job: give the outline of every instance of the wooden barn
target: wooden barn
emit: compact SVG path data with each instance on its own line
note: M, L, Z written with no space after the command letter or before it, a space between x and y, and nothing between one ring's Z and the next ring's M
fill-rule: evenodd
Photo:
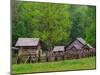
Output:
M80 38L77 38L64 48L66 49L64 50L74 50L87 49L93 48L91 45L86 42L83 38L79 37Z
M18 38L18 39L15 45L18 49L19 48L18 52L18 56L27 56L27 60L25 61L27 61L29 57L40 57L42 53L41 44L41 42L39 38Z

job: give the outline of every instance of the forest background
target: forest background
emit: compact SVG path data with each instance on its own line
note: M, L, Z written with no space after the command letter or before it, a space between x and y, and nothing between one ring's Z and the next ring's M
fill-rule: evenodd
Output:
M53 48L53 46L58 45L66 45L76 38L78 37L82 37L84 39L94 47L96 47L96 8L95 6L81 5L63 4L52 3L34 2L16 1L14 0L14 2L12 2L12 27L12 46L14 46L16 42L19 37L37 38L40 38L43 42L43 50L48 50Z

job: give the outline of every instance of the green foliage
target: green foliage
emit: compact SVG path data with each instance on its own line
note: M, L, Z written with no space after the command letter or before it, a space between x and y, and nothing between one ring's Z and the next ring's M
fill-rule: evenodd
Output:
M85 36L86 41L90 43L95 47L96 47L96 8L95 7L91 7L88 12L88 16L87 20L89 20L88 26L85 28L85 34L86 38ZM92 12L94 13L91 13Z
M91 69L95 69L96 67L95 57L91 57L87 58L80 59L70 60L66 60L62 61L50 62L41 63L27 64L13 64L12 67L12 73L16 74L21 73L30 73L33 72L31 73L38 72L43 72L56 71L60 71L67 70L65 71L72 70L76 70Z
M95 6L84 6L76 5L60 4L46 3L28 2L17 1L15 9L16 9L14 16L12 15L15 18L12 18L12 39L13 45L15 44L16 40L20 37L36 37L41 38L44 44L44 50L51 49L52 49L54 45L65 45L70 41L76 38L77 37L82 37L86 39L87 41L88 42L94 46L95 44L95 33L96 35L95 28L96 23L95 19L97 19L93 16L95 16ZM93 32L93 33L90 32L94 31Z

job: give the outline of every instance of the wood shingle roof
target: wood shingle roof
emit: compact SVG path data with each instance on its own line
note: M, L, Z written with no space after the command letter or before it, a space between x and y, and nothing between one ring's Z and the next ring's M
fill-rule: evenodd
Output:
M39 42L39 38L18 38L17 42L16 42L15 46L37 46Z
M64 51L64 46L55 46L53 50L54 51Z

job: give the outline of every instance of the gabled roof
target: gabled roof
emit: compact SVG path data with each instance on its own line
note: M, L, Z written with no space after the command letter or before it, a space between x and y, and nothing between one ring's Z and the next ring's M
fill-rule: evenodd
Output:
M53 50L54 51L64 51L64 46L55 46Z
M77 49L81 49L81 47L76 44L76 45L73 46Z
M82 47L84 48L94 48L89 44L87 44Z
M86 45L90 48L94 48L89 44Z
M82 43L84 46L86 43L86 42L83 38L79 37L77 38L76 39Z
M77 40L81 42L81 43L89 48L94 48L89 44L82 38L76 38Z
M15 46L37 46L39 42L39 38L18 38L17 42L16 42Z
M79 37L77 38L68 44L66 47L66 48L70 48L69 47L72 43L74 47L78 49L82 48L85 46L87 46L89 48L93 48L91 45L86 42L83 38ZM77 39L83 46L83 47L79 47L81 46L77 44L73 44L74 41L76 41Z

